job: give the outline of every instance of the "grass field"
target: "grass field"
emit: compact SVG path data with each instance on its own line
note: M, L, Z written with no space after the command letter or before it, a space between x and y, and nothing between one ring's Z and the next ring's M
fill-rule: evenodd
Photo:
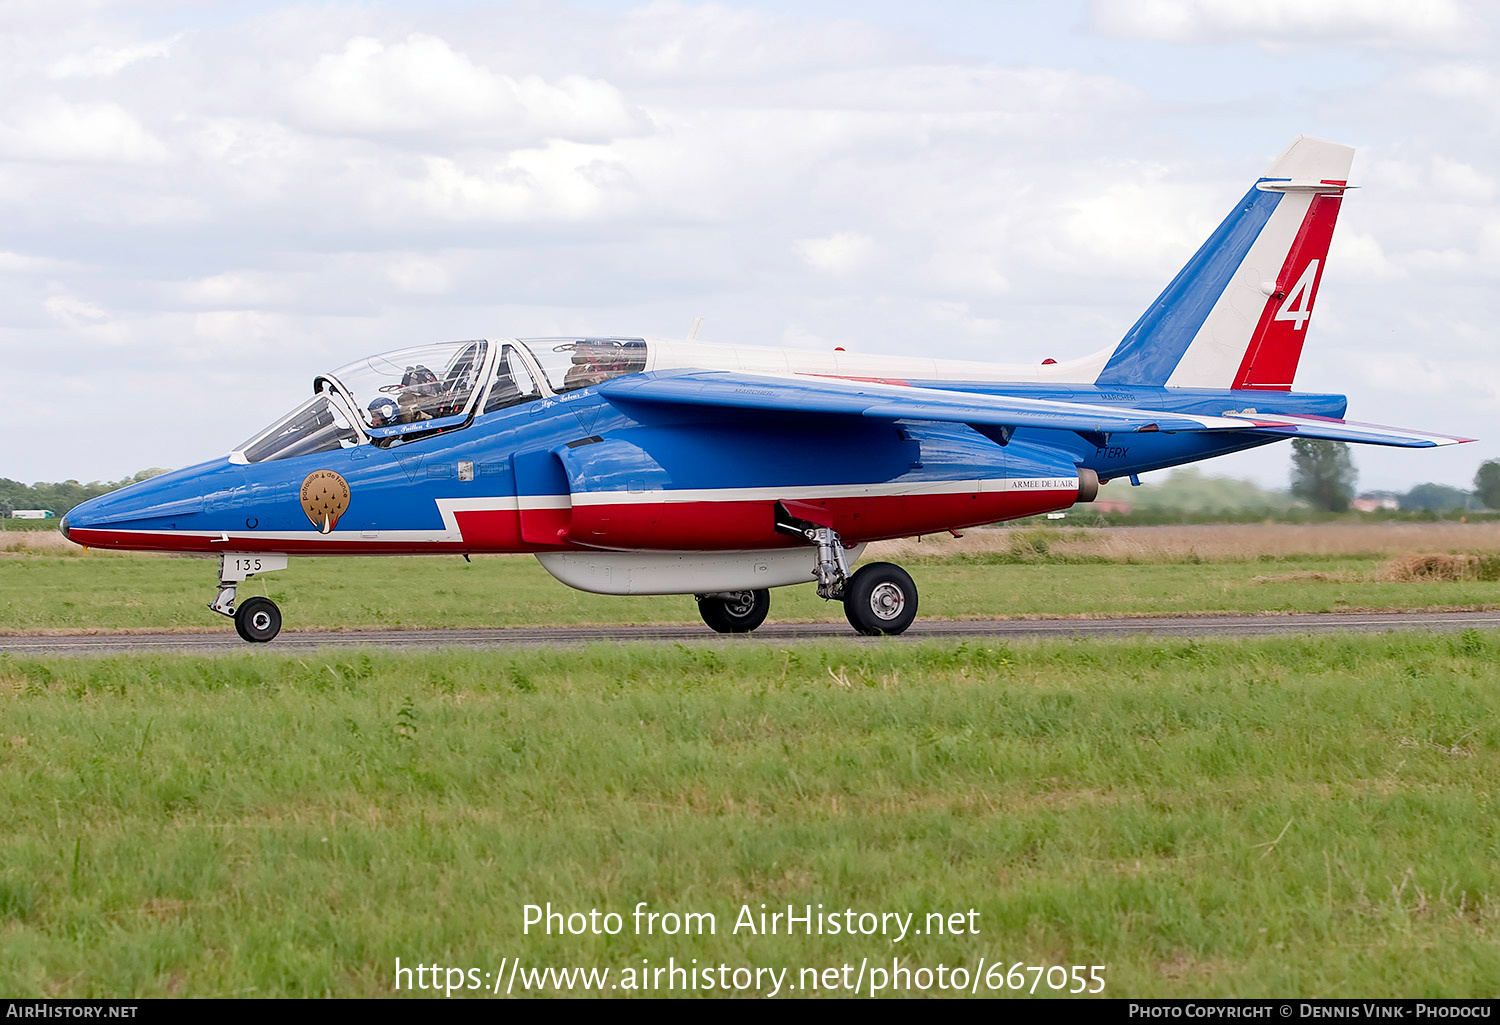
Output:
M797 970L901 957L908 966L1106 965L1107 995L1500 996L1500 688L1500 635L1470 632L1453 638L1421 635L1252 641L687 647L601 645L573 652L458 652L422 657L375 653L0 661L0 991L12 995L378 995L392 992L395 959L494 970L505 956L532 966L612 968L684 960ZM731 936L738 907L763 903L872 911L977 911L978 936ZM522 936L523 905L548 902L564 910L715 912L716 936Z
M865 557L893 560L911 569L920 589L922 617L957 618L1337 611L1500 607L1500 581L1489 579L1401 582L1384 579L1387 562L1403 553L1439 551L1479 553L1500 569L1500 524L1433 524L1186 527L972 531L960 539L941 537L871 546ZM474 558L295 559L288 570L251 580L240 595L268 594L283 607L286 627L461 627L564 624L698 622L693 600L682 596L626 598L583 594L555 581L528 555ZM21 535L0 558L0 631L148 629L227 630L229 625L203 608L213 596L215 569L212 560L84 552L55 534ZM772 620L842 620L842 608L819 600L810 586L777 589L773 595Z

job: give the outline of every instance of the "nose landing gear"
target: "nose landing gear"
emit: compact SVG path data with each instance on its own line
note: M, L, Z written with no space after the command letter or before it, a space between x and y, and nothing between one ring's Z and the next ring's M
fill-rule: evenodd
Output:
M287 568L288 559L286 555L271 554L223 553L220 558L220 582L217 597L208 607L216 612L234 619L237 634L247 642L262 643L272 640L280 631L282 618L279 608L271 599L259 596L248 598L236 608L235 602L238 584L255 575Z

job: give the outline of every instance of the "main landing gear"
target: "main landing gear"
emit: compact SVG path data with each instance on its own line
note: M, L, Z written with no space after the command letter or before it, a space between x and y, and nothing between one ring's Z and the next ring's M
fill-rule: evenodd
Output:
M914 621L918 607L918 589L909 574L892 563L871 563L850 574L842 539L832 527L800 518L783 503L777 503L777 530L800 536L817 548L814 575L818 582L817 593L826 600L843 601L847 621L858 632L865 635L895 635L904 632ZM805 510L815 515L822 511L809 507Z
M274 555L235 553L222 553L220 560L220 582L217 597L208 607L214 611L232 618L239 636L247 642L262 643L272 640L280 632L282 619L278 606L269 598L258 596L248 598L236 607L235 602L238 584L257 574L286 568L289 558L285 555Z
M749 633L761 625L768 615L770 604L770 595L767 589L752 590L696 595L700 615L706 624L718 633Z
M910 626L915 618L918 606L917 589L910 575L893 563L870 563L856 571L844 586L843 600L847 620L854 629L864 635L900 634Z

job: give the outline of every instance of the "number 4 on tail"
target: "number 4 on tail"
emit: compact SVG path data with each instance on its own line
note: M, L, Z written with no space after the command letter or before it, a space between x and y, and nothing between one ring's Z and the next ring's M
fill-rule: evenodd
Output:
M1320 260L1314 258L1309 263L1278 312L1273 319L1277 321L1293 321L1295 330L1302 330L1306 321L1310 318L1313 296Z

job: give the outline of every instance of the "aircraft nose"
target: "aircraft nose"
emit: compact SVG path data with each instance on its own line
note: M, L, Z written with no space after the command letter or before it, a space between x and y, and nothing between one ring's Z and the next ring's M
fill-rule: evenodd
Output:
M65 539L71 540L69 533L68 522L68 516L65 514L59 524L58 529Z

